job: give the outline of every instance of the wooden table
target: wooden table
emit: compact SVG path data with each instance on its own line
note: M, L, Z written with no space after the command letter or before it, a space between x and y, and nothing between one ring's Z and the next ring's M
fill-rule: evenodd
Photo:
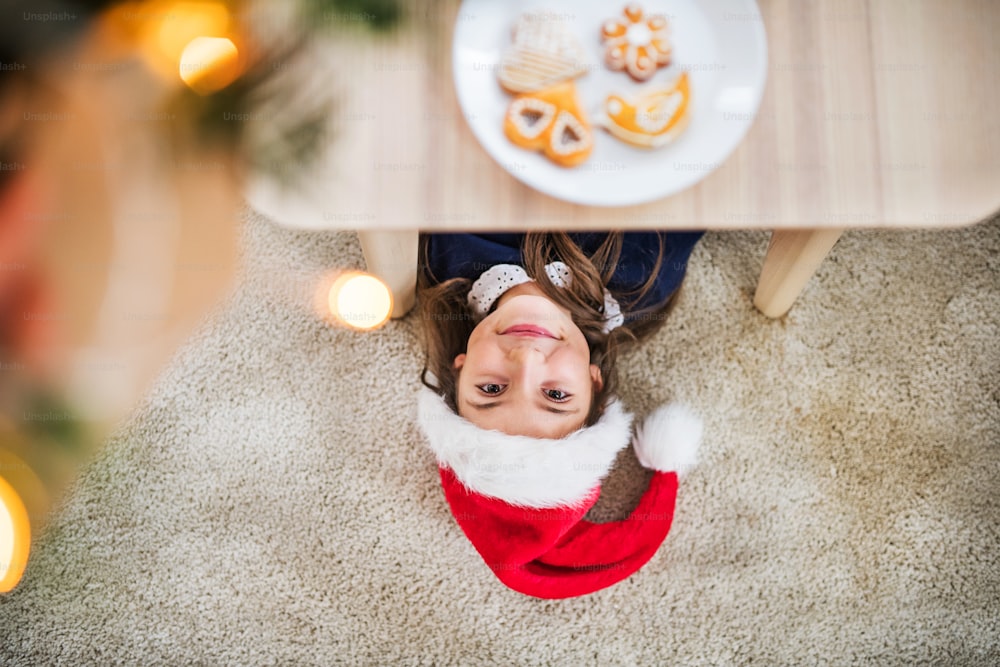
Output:
M528 188L499 167L479 145L462 117L452 84L450 47L458 3L452 0L423 13L392 38L345 37L326 47L329 80L339 82L342 102L336 144L316 170L316 183L296 192L283 191L261 178L248 187L249 203L280 222L297 227L358 229L369 270L386 280L396 296L394 316L401 316L413 305L418 231L565 229L770 229L772 236L754 302L769 317L783 316L845 228L947 228L979 222L1000 208L1000 3L993 0L759 0L760 16L768 36L769 74L757 117L742 143L720 167L689 189L650 204L617 208L590 208L559 201Z

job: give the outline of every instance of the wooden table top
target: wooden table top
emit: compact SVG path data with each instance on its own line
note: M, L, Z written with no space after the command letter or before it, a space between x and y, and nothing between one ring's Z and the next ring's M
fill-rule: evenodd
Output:
M253 179L246 193L251 204L284 225L311 228L459 230L658 228L734 229L952 227L983 221L1000 207L1000 89L1000 2L989 0L759 0L760 15L739 20L762 20L767 34L769 72L759 111L744 140L726 161L691 188L646 205L607 208L573 205L534 191L500 168L479 144L462 117L451 74L451 43L459 2L441 2L389 38L348 36L320 47L325 77L336 84L340 101L335 140L300 192L282 190L266 179Z

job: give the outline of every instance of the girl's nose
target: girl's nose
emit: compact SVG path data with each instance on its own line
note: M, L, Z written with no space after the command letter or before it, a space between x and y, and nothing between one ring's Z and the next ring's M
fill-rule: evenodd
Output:
M508 361L507 370L513 382L511 397L525 399L533 392L532 388L535 384L539 374L545 366L546 357L543 351L531 345L519 345L509 349L507 357Z
M508 350L508 357L512 360L526 363L533 361L541 360L545 358L545 352L536 345L528 344L519 344L512 347Z
M508 371L512 377L517 378L517 384L526 387L530 384L533 377L539 370L545 366L546 356L543 351L533 346L517 346L508 351Z

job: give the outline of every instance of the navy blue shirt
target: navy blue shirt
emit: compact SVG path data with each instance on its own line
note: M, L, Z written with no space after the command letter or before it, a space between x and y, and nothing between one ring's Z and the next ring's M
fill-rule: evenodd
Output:
M628 312L662 306L679 287L685 274L689 257L704 231L690 232L628 232L623 235L622 250L613 275L607 286L610 292L620 301L627 322L630 318ZM468 233L436 233L424 235L427 240L426 271L429 278L439 282L459 276L474 280L489 268L497 264L509 264L524 265L520 249L525 235L521 233L476 234ZM664 255L655 283L640 301L629 308L627 295L642 286L649 277L655 265L659 249L658 236L663 239ZM569 237L588 255L592 255L607 236L607 232L570 232Z

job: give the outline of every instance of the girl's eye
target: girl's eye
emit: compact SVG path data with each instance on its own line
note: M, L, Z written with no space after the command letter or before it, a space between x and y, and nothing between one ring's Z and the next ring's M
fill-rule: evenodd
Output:
M503 389L503 386L498 384L489 383L487 384L477 386L484 394L495 395L501 393Z
M552 400L559 402L563 402L569 399L572 396L561 390L555 389L549 389L544 391L545 395Z

